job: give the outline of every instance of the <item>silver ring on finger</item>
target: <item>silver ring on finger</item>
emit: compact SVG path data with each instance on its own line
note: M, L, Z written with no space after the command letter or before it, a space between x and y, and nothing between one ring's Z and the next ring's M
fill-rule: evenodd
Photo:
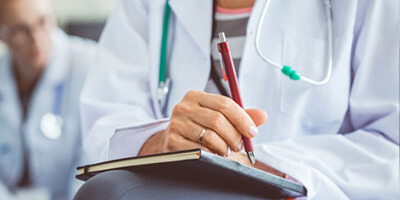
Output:
M202 128L202 129L199 136L199 142L202 143L204 137L207 131L206 128Z

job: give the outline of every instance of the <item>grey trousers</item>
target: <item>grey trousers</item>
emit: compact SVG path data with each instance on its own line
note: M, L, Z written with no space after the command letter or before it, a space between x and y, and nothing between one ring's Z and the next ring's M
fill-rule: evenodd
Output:
M253 200L266 199L264 194L256 194L236 188L232 189L220 184L217 185L207 184L196 182L189 179L179 179L161 178L156 176L152 176L148 174L135 173L124 170L115 170L99 174L87 181L79 190L73 200L89 200L93 199L98 200L123 200L144 199L148 200L159 199L172 199L176 200L191 199L206 199L210 200L217 199L233 199L231 200L246 199Z

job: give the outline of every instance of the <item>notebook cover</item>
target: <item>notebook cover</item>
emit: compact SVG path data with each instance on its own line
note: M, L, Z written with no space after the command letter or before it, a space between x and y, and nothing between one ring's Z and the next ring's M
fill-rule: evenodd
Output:
M155 177L170 180L193 181L210 185L218 186L222 185L225 187L263 196L270 198L282 198L302 196L306 195L306 189L300 184L274 175L242 164L202 150L200 150L200 159L179 161L164 163L158 163L122 168L116 168L119 169L129 170L136 173L140 173L150 177ZM99 173L86 173L82 175L77 175L76 177L81 180L87 180ZM166 153L171 154L186 152L194 152L199 150L189 150L172 153ZM134 157L130 158L121 159L119 160L134 159ZM114 162L114 161L103 162L105 163ZM78 167L79 168L83 168L88 166ZM146 157L150 157L153 155L145 156ZM160 155L164 154L156 154Z

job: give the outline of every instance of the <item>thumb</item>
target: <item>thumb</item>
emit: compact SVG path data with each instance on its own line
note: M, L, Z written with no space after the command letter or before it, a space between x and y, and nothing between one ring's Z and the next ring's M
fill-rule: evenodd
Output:
M257 127L263 124L267 121L268 116L266 112L267 111L265 111L261 109L246 109L247 114L250 116Z

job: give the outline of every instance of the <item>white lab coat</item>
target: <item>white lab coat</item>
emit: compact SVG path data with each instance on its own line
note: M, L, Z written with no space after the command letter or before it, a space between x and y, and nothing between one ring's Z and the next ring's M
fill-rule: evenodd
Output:
M268 64L262 61L256 53L254 45L255 31L264 1L258 0L255 5L248 23L246 41L239 74L239 84L245 108L264 108L269 114L269 121L259 128L260 133L254 140L256 158L282 171L303 183L307 189L309 199L399 199L399 0L376 1L372 0L333 0L333 34L334 48L332 77L327 85L316 86L303 82L292 81ZM144 142L149 136L166 127L173 108L189 90L204 90L210 74L210 51L215 46L210 46L211 36L212 0L169 0L172 10L169 64L172 87L167 105L160 106L157 97L157 92L164 0L120 0L116 10L109 19L100 43L97 68L90 73L81 98L81 106L84 134L84 148L91 162L95 162L136 155ZM325 78L327 67L327 25L323 6L320 0L297 1L279 0L272 2L262 30L261 48L272 60L293 66L296 70L315 80ZM129 133L114 134L115 129L123 127L132 127Z
M80 39L68 36L60 30L56 30L52 36L53 44L51 59L32 95L26 121L22 123L22 110L10 64L10 55L6 54L0 58L0 156L0 192L0 200L7 195L13 196L10 191L14 190L23 173L23 158L21 133L24 133L26 146L29 157L29 168L32 184L35 188L44 188L56 199L68 199L68 192L74 169L81 154L81 141L79 111L79 96L89 68L89 63L93 58L96 49L94 43ZM40 128L40 122L43 115L48 112L52 112L55 96L54 87L64 82L64 88L61 112L64 124L62 136L56 140L52 140L44 136Z

